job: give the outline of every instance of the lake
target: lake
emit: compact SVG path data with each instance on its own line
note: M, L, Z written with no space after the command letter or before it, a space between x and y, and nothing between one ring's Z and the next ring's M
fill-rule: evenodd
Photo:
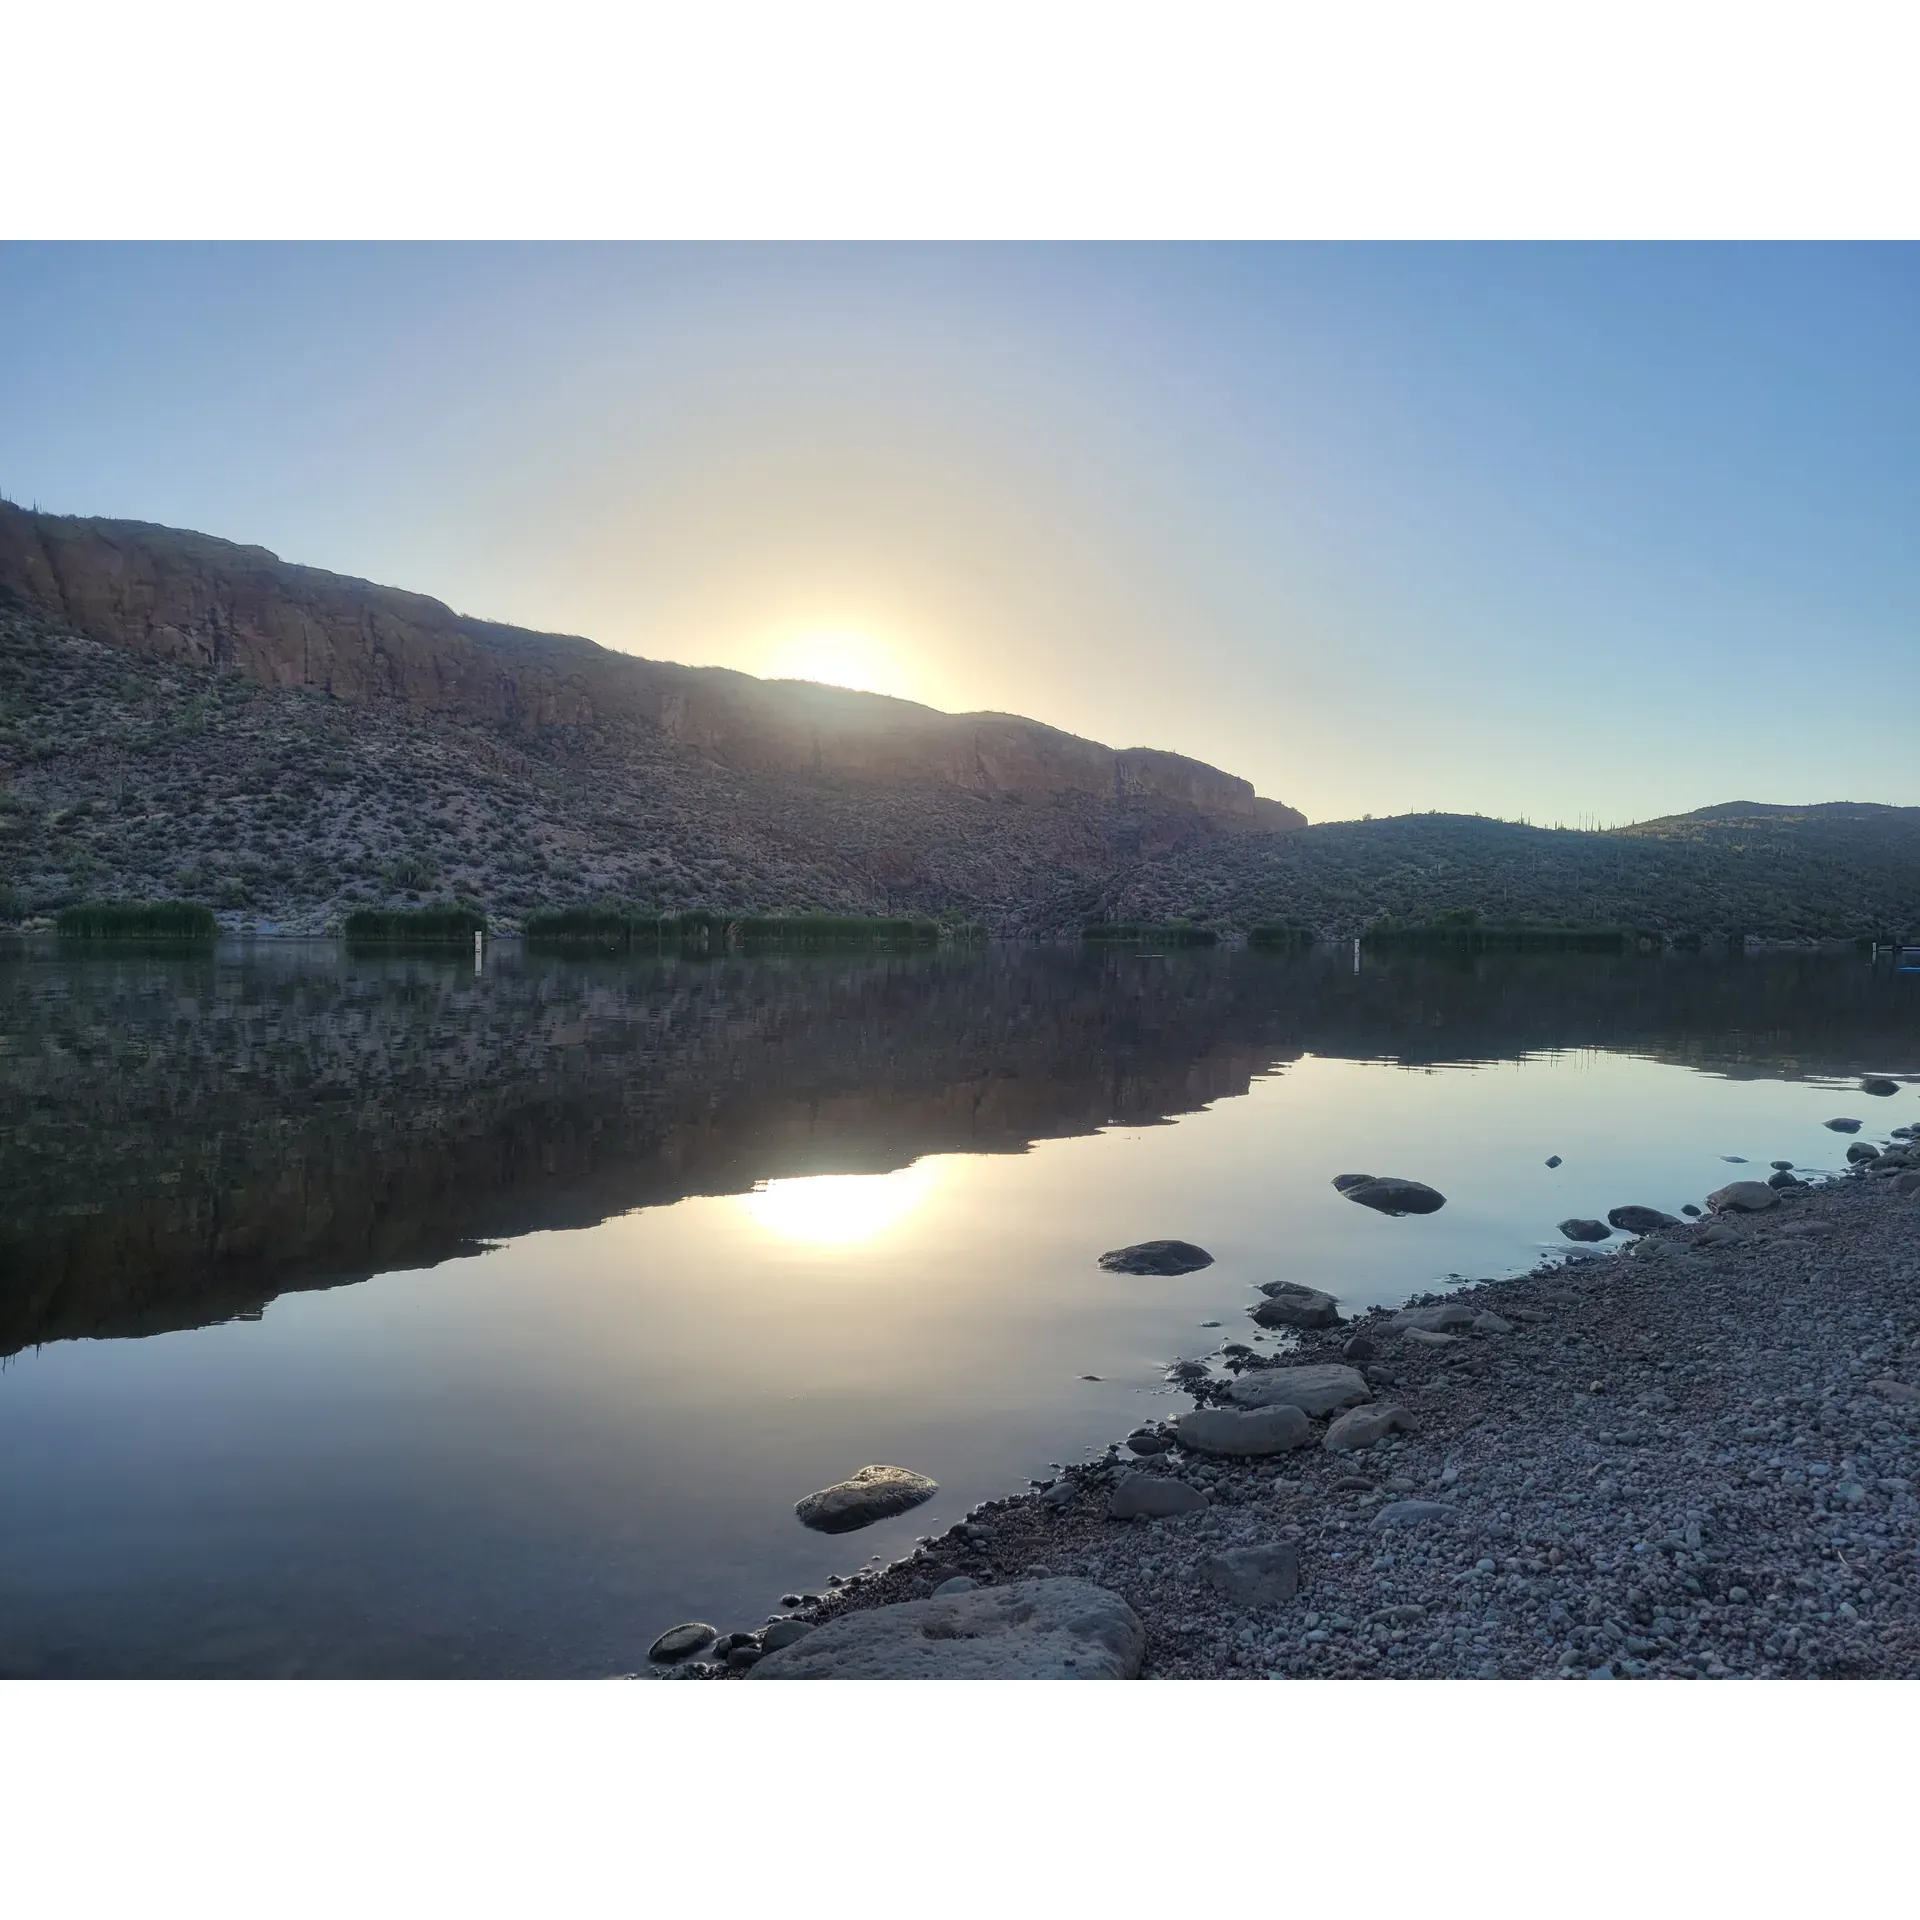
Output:
M1250 1337L1255 1284L1284 1277L1331 1290L1349 1310L1535 1264L1563 1218L1636 1201L1675 1210L1732 1176L1728 1157L1834 1170L1848 1143L1821 1123L1852 1114L1868 1139L1920 1117L1920 979L1860 957L1392 956L990 947L905 955L576 961L498 945L485 958L363 957L326 942L256 942L203 954L70 954L18 941L0 960L0 1675L594 1676L639 1670L653 1634L685 1617L744 1627L872 1554L889 1560L965 1512L1184 1404L1163 1370ZM913 1468L941 1482L931 1504L853 1536L809 1534L793 1502L873 1461ZM1329 1183L1343 1171L1414 1176L1449 1196L1439 1214L1394 1220L1346 1202ZM1216 1264L1174 1280L1104 1273L1102 1250L1158 1236L1199 1241ZM1905 1077L1890 1100L1858 1090L1864 1072Z

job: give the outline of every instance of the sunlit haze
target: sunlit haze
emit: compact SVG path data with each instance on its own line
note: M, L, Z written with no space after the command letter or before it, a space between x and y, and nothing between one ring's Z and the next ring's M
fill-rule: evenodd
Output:
M1156 745L1214 761L1318 819L1436 807L1542 820L1618 822L1735 798L1920 800L1912 736L1920 491L1920 266L1911 247L12 247L0 249L0 489L26 505L187 526L442 598L460 609L647 655L890 692L946 708L1016 711L1117 746Z

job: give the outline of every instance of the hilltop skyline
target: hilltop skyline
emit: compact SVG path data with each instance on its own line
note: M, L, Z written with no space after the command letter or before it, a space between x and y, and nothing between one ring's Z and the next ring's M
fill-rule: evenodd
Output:
M1322 820L1438 808L1546 823L1640 820L1719 801L1920 800L1889 678L1907 672L1920 574L1909 536L1920 460L1920 394L1908 362L1920 280L1910 247L12 247L0 249L0 348L20 372L0 399L0 490L49 511L145 519L263 545L289 560L434 594L464 613L584 636L645 657L861 685L949 710L1014 712L1117 747L1152 744L1227 768Z

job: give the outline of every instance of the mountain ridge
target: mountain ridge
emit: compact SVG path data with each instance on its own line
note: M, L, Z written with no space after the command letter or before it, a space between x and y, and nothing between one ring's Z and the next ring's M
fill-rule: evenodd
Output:
M581 636L546 633L465 615L428 596L282 560L267 549L149 523L39 514L0 502L0 590L78 633L161 660L235 670L262 686L311 688L360 705L381 698L466 719L543 727L635 720L739 773L815 771L854 781L931 778L986 795L1064 793L1171 801L1228 830L1285 831L1307 823L1299 811L1256 794L1250 782L1186 755L1149 747L1115 749L1019 715L985 712L956 715L890 696L796 681L770 681L723 667L691 667L609 649Z

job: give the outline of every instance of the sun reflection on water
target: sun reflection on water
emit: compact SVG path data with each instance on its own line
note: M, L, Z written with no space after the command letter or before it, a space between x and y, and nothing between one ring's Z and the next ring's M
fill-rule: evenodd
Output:
M737 1203L754 1223L779 1237L800 1244L845 1246L872 1240L898 1226L930 1197L939 1181L933 1165L923 1162L886 1175L838 1175L769 1180L739 1198Z

